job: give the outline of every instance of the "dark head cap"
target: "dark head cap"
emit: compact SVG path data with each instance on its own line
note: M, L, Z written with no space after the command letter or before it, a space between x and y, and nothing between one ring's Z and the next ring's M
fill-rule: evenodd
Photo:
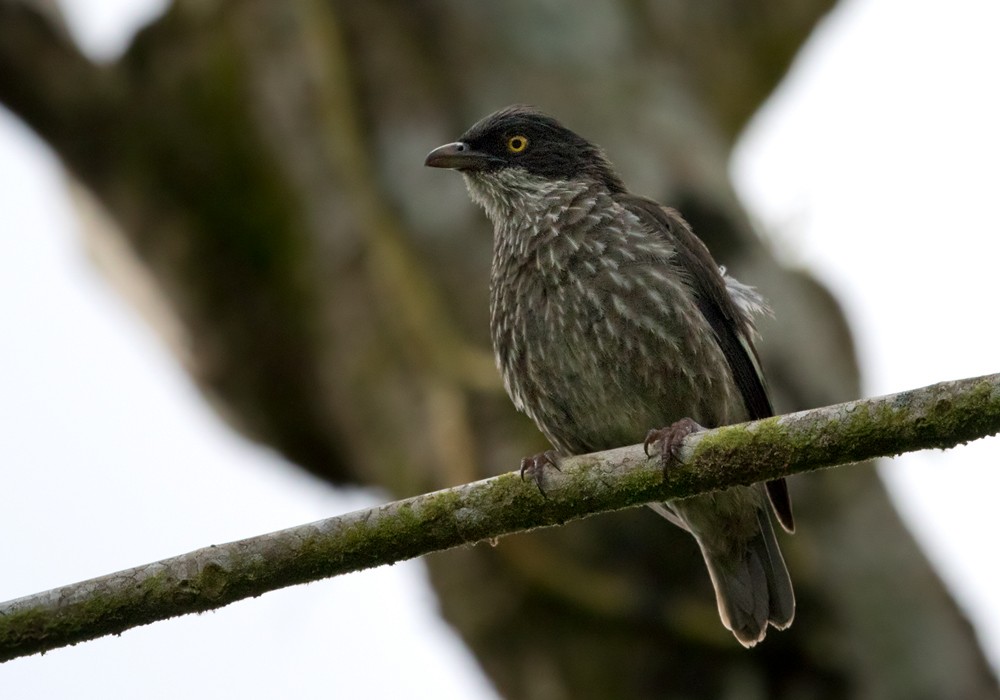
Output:
M529 106L515 105L498 111L480 120L461 136L459 141L442 146L429 153L424 164L432 167L453 168L465 172L489 172L511 167L519 167L533 174L552 180L568 180L587 178L602 182L612 191L624 191L624 186L600 148L570 130L553 118Z

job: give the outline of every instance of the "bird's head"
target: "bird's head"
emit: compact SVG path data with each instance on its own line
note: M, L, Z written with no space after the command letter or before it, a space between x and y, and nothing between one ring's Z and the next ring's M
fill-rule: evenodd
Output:
M506 181L516 181L519 174L526 179L552 181L571 181L588 180L603 184L612 192L624 191L624 186L600 148L564 126L555 119L531 107L516 105L498 111L478 121L455 142L438 147L427 155L425 166L456 169L473 181L503 174L516 176Z

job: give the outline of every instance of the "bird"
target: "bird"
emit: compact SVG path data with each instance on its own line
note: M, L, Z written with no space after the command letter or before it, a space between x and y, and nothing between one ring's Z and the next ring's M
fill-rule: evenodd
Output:
M481 118L454 142L437 147L426 156L425 166L458 170L471 197L493 224L493 253L490 274L490 333L496 361L506 391L517 408L530 417L554 448L522 461L522 473L556 466L563 457L643 442L647 455L658 450L666 475L684 437L697 430L772 416L773 412L755 347L755 317L769 311L760 295L721 268L678 211L629 191L601 148L533 106L512 105ZM782 479L649 505L661 515L693 535L706 562L722 622L745 648L763 641L769 625L781 630L791 626L795 611L794 591L771 522L770 510L788 533L795 530L788 488Z

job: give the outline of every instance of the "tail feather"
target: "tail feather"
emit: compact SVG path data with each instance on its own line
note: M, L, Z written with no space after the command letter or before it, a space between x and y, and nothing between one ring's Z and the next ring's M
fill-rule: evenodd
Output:
M769 515L763 508L758 508L757 517L760 528L759 532L738 546L721 551L711 551L699 541L717 597L718 608L723 624L732 631L741 644L750 648L765 638L768 624L783 630L792 624L796 604L791 582L777 543Z
M771 625L780 630L788 628L794 620L795 608L795 597L790 578L775 536L770 517L765 510L759 510L757 514L763 541L766 549L769 566L765 568L767 577L770 605L770 613L768 620Z

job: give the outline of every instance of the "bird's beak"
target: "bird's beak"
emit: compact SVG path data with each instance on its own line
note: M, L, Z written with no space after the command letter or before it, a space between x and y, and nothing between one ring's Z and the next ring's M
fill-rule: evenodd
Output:
M473 150L467 143L459 141L440 146L429 153L425 160L425 166L441 168L449 168L461 170L480 170L489 165L494 158L488 154Z

